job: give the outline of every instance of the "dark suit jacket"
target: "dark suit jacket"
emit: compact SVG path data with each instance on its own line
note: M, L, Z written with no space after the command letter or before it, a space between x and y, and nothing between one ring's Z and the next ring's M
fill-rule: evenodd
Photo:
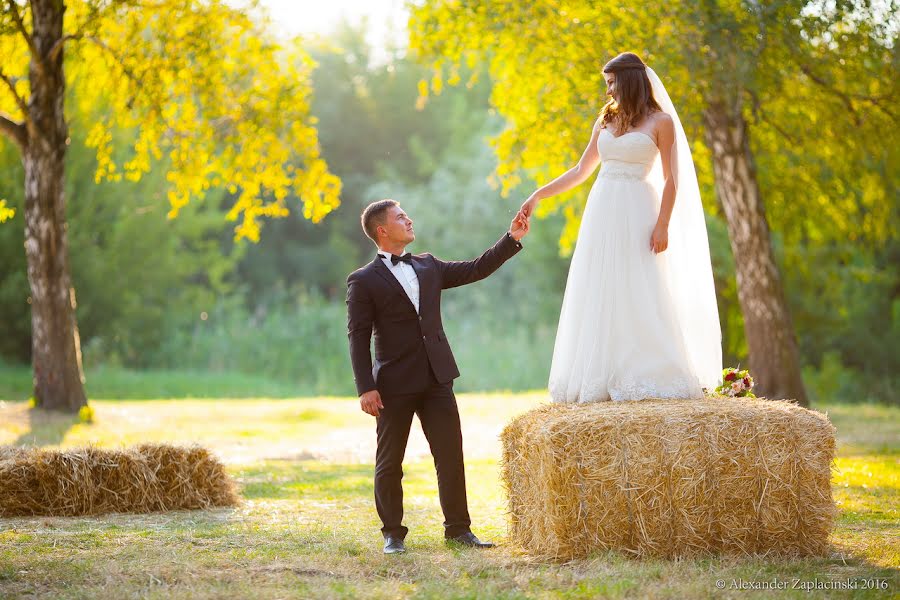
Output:
M358 395L376 389L383 394L399 394L423 391L429 383L429 366L439 383L446 383L459 376L459 371L442 326L440 303L442 290L475 282L487 277L521 249L522 245L507 233L493 246L473 261L441 261L429 253L413 255L412 265L418 277L420 310L418 315L404 289L380 257L349 275L347 280L348 332L351 359ZM374 331L375 360L373 365L369 342Z

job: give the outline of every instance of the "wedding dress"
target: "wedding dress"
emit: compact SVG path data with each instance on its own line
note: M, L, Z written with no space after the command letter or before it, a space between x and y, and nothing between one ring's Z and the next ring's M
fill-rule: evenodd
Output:
M677 180L677 193L669 228L669 248L656 255L649 246L659 212L663 179L657 143L646 133L634 131L615 136L604 128L596 142L602 164L587 200L569 270L555 343L548 387L554 402L580 402L636 400L647 398L697 398L718 384L722 371L721 338L705 223L689 147L671 102L655 74L648 68L655 99L676 123L676 141L673 158L673 173Z

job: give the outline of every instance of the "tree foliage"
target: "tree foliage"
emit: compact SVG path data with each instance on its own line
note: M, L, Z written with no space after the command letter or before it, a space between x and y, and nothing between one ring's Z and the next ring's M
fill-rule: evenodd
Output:
M444 82L453 83L461 66L485 62L494 86L491 101L511 125L493 140L500 162L496 174L507 193L525 174L542 183L575 163L589 137L593 120L603 102L602 65L619 52L633 49L662 76L691 138L706 208L716 213L708 151L703 145L701 112L705 102L720 95L741 104L752 128L751 140L771 225L791 241L852 239L868 245L881 245L896 227L897 215L892 209L900 173L897 150L900 146L895 109L900 89L896 73L899 58L893 40L900 28L896 3L714 0L616 4L567 0L526 4L509 0L437 0L414 7L411 20L411 47L433 67L433 77L422 89L439 93ZM581 188L542 204L542 211L562 210L570 220L560 245L571 250L587 189Z
M93 115L73 115L73 135L66 161L66 196L79 199L67 208L73 284L76 288L80 336L87 365L96 366L99 362L137 367L153 366L157 351L172 332L198 321L202 311L210 311L221 296L231 293L236 286L232 275L247 243L229 249L231 235L221 231L227 204L224 190L212 190L204 202L193 202L184 208L177 219L166 219L165 189L167 184L165 169L155 169L136 182L95 182L96 152L84 144L82 120L93 121ZM3 316L0 359L24 363L30 361L31 347L30 295L23 247L24 213L17 211L11 222L0 228L0 312ZM15 207L22 206L22 166L11 148L0 149L0 195L5 195ZM124 131L115 135L127 142Z
M317 120L322 154L342 182L342 203L324 223L314 225L294 215L270 224L259 243L249 248L238 267L238 280L247 287L249 304L264 303L269 291L294 287L316 288L328 298L345 301L346 274L372 259L373 244L361 231L359 217L365 205L377 198L372 183L383 182L377 192L402 202L410 198L410 187L427 183L446 161L472 152L472 140L479 140L486 132L490 87L485 80L469 89L454 89L417 109L417 83L429 70L405 56L401 49L392 49L385 62L376 62L365 40L365 30L342 23L327 39L306 46L317 65L311 80L314 90L312 113ZM456 214L459 209L455 201L447 208Z
M339 204L340 183L320 156L314 119L310 119L310 76L315 64L297 42L279 46L265 31L266 21L255 14L257 2L242 10L217 0L154 0L146 1L74 0L65 4L64 38L55 52L64 52L66 79L77 113L86 114L99 106L105 109L87 126L86 142L97 154L96 181L139 180L163 160L167 169L169 216L174 217L192 199L203 199L212 188L227 188L238 197L227 218L240 221L234 230L237 237L259 240L261 217L283 217L289 209L285 201L291 194L301 199L303 216L317 222ZM0 98L0 114L9 121L25 123L28 100L30 2L7 0L0 16ZM116 131L134 131L126 147L116 143Z

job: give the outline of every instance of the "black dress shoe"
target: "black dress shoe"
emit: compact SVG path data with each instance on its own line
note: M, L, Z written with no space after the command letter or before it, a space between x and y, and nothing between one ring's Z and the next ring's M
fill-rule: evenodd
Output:
M406 553L406 550L403 538L400 538L391 536L387 536L385 539L384 549L383 550L384 554Z
M447 544L458 544L469 547L482 548L490 548L496 546L492 542L481 542L472 532L467 532L455 537L446 538Z

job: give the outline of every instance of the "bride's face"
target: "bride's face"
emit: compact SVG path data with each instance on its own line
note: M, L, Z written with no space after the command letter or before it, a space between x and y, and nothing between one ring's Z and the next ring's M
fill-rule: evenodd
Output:
M615 73L604 73L605 78L607 87L606 94L609 97L616 99L615 80Z

